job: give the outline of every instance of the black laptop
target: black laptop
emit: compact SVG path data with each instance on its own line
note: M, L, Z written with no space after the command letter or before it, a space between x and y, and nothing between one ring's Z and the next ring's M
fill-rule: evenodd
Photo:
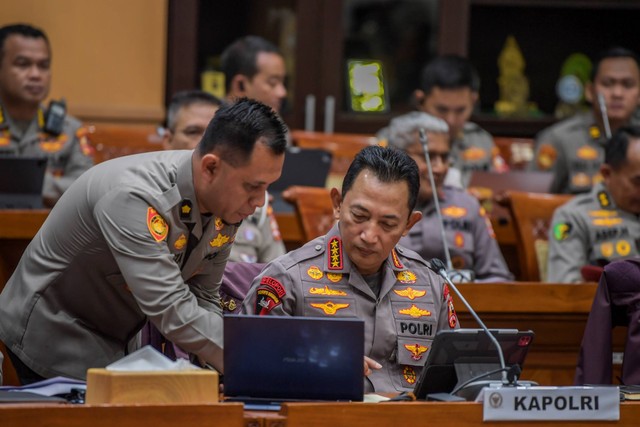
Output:
M47 162L47 158L37 157L0 156L0 209L36 209L43 208L43 202L42 193Z
M315 187L325 187L331 165L332 157L331 153L320 149L302 149L298 147L289 147L285 154L285 158L281 175L279 179L269 186L268 192L273 196L272 204L274 212L286 212L294 210L293 206L282 199L281 194L284 190L291 186L295 185Z
M434 340L420 377L415 386L414 393L417 399L426 399L429 395L456 392L464 389L463 385L476 381L481 386L490 381L500 381L503 374L499 372L500 364L497 348L483 329L458 329L439 331ZM492 333L498 341L503 352L506 367L517 365L521 369L535 334L531 330L523 331L512 329L490 329ZM458 394L469 400L473 400L481 388L475 387Z
M241 315L224 315L224 394L226 400L245 402L245 409L278 410L283 401L362 401L364 393L363 359L364 355L364 321L353 318L320 318Z

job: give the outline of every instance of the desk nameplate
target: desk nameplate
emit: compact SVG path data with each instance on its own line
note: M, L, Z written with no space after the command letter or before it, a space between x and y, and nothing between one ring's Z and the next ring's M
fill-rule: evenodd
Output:
M483 411L483 420L487 421L574 420L583 420L587 421L598 420L616 421L620 419L620 396L618 387L504 387L495 389L489 388L484 388Z

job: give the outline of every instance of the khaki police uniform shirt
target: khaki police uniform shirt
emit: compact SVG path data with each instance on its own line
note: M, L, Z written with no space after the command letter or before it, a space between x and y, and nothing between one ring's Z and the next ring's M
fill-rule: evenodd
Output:
M607 141L597 125L592 112L586 112L577 114L554 125L540 132L536 139L534 160L531 165L533 170L550 171L555 175L551 187L551 193L562 193L575 194L589 192L591 188L602 180L599 170L604 158L604 145Z
M30 368L44 377L62 376L85 378L87 368L105 366L123 357L128 344L149 318L166 338L218 368L222 368L222 311L218 292L223 272L237 228L223 223L219 218L200 215L193 186L192 151L173 150L122 157L94 166L66 191L28 247L0 297L0 340Z
M301 316L356 317L365 321L365 354L382 364L382 369L376 370L365 379L365 392L395 392L412 390L424 364L436 332L440 330L458 328L458 322L448 288L439 277L429 270L425 261L414 252L398 246L392 252L380 270L381 278L380 294L376 296L361 274L356 270L343 250L338 223L326 235L318 238L270 263L254 281L243 304L243 312L251 314Z
M453 268L473 270L478 281L512 281L513 277L508 268L498 245L490 220L477 200L463 190L449 187L444 187L440 195L439 200L446 237ZM401 239L400 244L415 251L426 260L437 258L445 261L445 254L442 242L441 226L437 214L434 203L430 202L422 208L423 218L409 231L408 235Z
M44 132L42 128L44 124L44 109L40 108L37 115L31 120L26 130L22 130L0 104L0 155L39 156L46 157L48 161L43 191L43 197L55 202L74 180L93 165L93 156L94 150L88 139L88 132L77 119L68 115L65 117L63 131L59 136L54 136Z
M254 214L242 222L238 230L234 244L232 247L229 260L236 262L266 263L284 254L286 251L272 207L269 205L263 219L263 208L258 208Z
M460 135L451 142L450 161L450 169L446 179L448 184L467 188L469 184L473 171L488 171L496 169L495 163L503 159L498 156L499 150L495 145L492 136L478 125L471 122L466 122ZM376 137L381 144L386 146L390 136L390 128L386 127L377 132ZM452 172L459 171L461 177L455 176L450 176Z
M586 265L603 265L611 261L639 255L640 223L638 216L619 209L602 183L595 185L590 193L577 196L555 211L549 233L548 282L583 282L580 269Z
M467 188L469 184L473 171L487 171L494 170L494 160L498 158L499 150L495 145L492 136L478 125L468 121L464 126L461 134L452 141L451 148L451 153L452 167L461 171L461 177L463 188Z

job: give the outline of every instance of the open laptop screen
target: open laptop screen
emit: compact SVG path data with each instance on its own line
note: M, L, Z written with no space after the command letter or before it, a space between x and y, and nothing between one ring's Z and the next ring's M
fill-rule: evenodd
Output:
M38 157L0 156L0 209L35 209L43 207L42 192L47 162L47 158Z
M317 318L241 315L224 315L224 397L246 398L247 402L259 399L282 400L362 400L364 392L363 360L364 354L364 321L353 318Z
M493 343L482 329L440 330L434 340L420 377L414 389L414 393L418 399L425 399L428 394L437 393L450 393L457 385L475 377L499 368L500 364L497 349ZM516 364L522 367L534 336L533 331L520 331L513 329L491 329L504 353L505 365L509 367ZM481 378L485 380L492 379L500 380L501 373Z

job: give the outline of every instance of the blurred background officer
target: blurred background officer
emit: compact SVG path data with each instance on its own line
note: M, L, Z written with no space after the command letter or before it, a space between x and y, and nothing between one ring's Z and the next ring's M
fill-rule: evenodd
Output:
M621 127L605 146L605 160L599 169L604 181L594 185L590 193L577 196L556 210L553 216L549 239L548 282L583 282L581 268L588 265L601 267L613 260L640 255L638 244L640 237L640 126Z
M442 120L422 112L414 112L393 119L389 127L389 146L406 151L418 164L420 175L420 189L417 208L423 215L422 220L416 224L400 242L404 246L414 250L427 260L434 258L446 259L445 251L448 247L454 269L473 271L478 281L513 281L513 275L509 272L496 240L490 221L477 199L460 189L445 185L445 180L449 167L450 145L450 134L447 124ZM424 129L427 137L430 160L436 188L432 188L429 178L425 154L419 138L419 129ZM439 221L433 197L438 197L443 223ZM447 246L443 246L441 230L444 226Z
M221 67L225 77L225 86L227 98L231 100L242 97L246 97L257 100L273 108L276 112L280 113L287 95L285 84L286 73L285 62L280 50L272 43L260 37L251 35L240 38L227 47L221 55Z
M200 141L208 125L215 113L221 107L221 101L214 96L206 92L197 90L178 92L173 96L167 109L166 127L163 133L163 145L165 149L194 149Z
M492 136L478 125L469 121L479 96L480 82L479 76L471 63L465 58L453 55L448 55L435 58L422 70L420 88L414 92L418 103L418 109L445 121L449 128L452 166L462 172L462 184L465 189L468 185L473 170L480 170L484 171L505 168L505 162L499 155L498 149L494 144Z
M44 199L49 204L55 203L72 182L93 164L93 149L88 142L86 129L82 127L78 120L66 114L66 105L62 102L51 103L48 109L41 105L49 93L51 80L51 54L49 41L45 33L41 30L25 24L17 24L0 27L0 154L13 154L21 156L41 156L49 158L43 193Z
M168 127L163 136L163 145L169 149L194 149L200 141L208 123L220 106L220 102L216 97L201 91L184 91L175 94L172 99L168 108L167 123ZM257 209L255 213L241 223L228 260L238 262L253 262L266 263L285 253L286 251L275 216L267 198L264 206Z
M627 49L615 47L602 52L595 62L590 82L586 86L585 98L592 104L591 112L579 113L540 132L536 140L535 157L531 167L536 170L551 171L555 174L550 192L572 194L589 192L593 186L601 181L600 168L604 158L604 146L607 142L606 127L603 117L603 112L598 101L598 95L602 96L606 110L608 125L612 132L627 124L640 124L637 118L632 119L640 101L640 72L639 59L635 53Z

